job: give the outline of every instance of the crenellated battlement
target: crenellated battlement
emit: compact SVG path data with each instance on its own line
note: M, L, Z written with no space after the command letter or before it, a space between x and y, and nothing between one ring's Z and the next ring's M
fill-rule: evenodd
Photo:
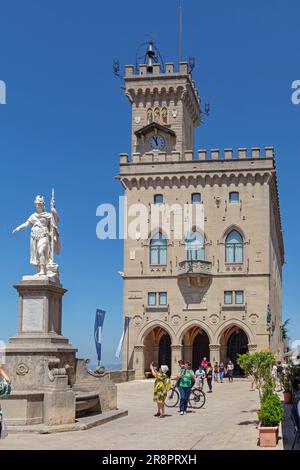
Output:
M165 65L165 69L163 72L161 65L157 63L152 64L152 71L150 74L148 71L148 64L142 64L138 65L138 70L136 70L134 65L125 65L125 79L133 77L143 77L151 78L152 76L163 75L186 75L190 76L188 68L188 62L180 62L178 70L176 69L174 63L168 61Z
M237 153L233 153L233 149L227 148L222 151L218 149L213 149L209 151L202 149L198 150L196 157L193 151L185 151L183 154L176 151L170 153L162 152L147 152L143 154L133 152L131 160L128 154L124 153L120 153L120 165L129 164L160 163L181 162L193 162L204 161L211 162L218 161L216 162L224 161L228 162L230 161L234 162L244 160L252 160L273 159L275 158L274 147L265 147L263 150L258 147L252 147L251 149L243 148L238 149Z
M161 86L163 89L166 85L166 81L170 80L170 91L174 91L174 83L177 83L177 86L180 86L180 82L183 78L185 83L187 80L193 91L198 102L200 101L200 97L194 81L189 71L189 67L187 62L180 62L179 69L175 67L174 63L169 62L165 64L165 69L163 70L160 63L155 63L151 65L152 72L149 73L147 64L140 64L137 69L132 65L125 65L125 80L126 88L130 90L130 83L135 82L140 84L139 93L143 92L143 87L142 87L144 80L147 84L147 90L151 90L151 83L152 81L156 91L160 89L156 80L161 80Z

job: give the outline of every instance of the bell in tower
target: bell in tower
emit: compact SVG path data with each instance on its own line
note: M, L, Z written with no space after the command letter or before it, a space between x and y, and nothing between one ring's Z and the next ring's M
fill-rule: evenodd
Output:
M186 152L192 152L194 148L194 130L200 123L200 98L190 72L188 62L180 62L178 68L172 63L164 63L162 57L154 43L150 41L147 46L147 50L144 56L144 62L135 67L130 65L125 67L125 93L132 105L132 134L131 138L132 148L132 154L137 158L142 158L149 153L157 156L162 153L171 158L175 152L184 161Z

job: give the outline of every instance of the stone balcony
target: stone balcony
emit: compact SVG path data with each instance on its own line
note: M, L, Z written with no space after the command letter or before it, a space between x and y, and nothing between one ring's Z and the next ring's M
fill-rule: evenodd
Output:
M177 274L179 279L187 279L188 285L192 285L196 282L196 285L200 286L208 284L211 280L212 276L212 263L208 261L192 260L186 260L179 262L178 268L178 272Z

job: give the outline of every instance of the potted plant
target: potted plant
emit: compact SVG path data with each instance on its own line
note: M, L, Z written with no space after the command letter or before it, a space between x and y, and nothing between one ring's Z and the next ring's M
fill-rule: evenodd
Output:
M275 388L275 382L271 374L271 370L276 361L275 355L270 351L262 351L252 354L246 354L238 356L238 364L243 369L247 376L252 376L255 380L258 388L261 405L259 412L258 410L259 427L259 445L262 447L272 447L277 445L279 425L284 415L284 409L281 403L279 396L274 392Z
M273 392L266 395L262 400L261 406L260 410L258 414L260 422L258 429L259 429L259 445L262 447L276 447L278 440L278 436L279 424L283 418L284 414L284 410L280 400L279 396Z

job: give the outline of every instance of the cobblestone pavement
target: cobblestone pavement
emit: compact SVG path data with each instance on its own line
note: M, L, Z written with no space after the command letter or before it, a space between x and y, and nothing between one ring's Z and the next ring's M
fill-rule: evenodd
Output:
M259 403L258 392L250 391L250 381L240 379L231 383L213 384L213 393L207 395L207 400L204 408L192 412L180 417L177 409L168 409L168 416L164 419L154 418L155 408L152 398L153 380L144 380L126 383L118 385L118 407L129 410L129 416L89 430L46 435L38 434L11 434L4 440L0 442L0 449L111 449L164 449L258 449L257 411ZM283 449L281 438L279 444L276 449Z

